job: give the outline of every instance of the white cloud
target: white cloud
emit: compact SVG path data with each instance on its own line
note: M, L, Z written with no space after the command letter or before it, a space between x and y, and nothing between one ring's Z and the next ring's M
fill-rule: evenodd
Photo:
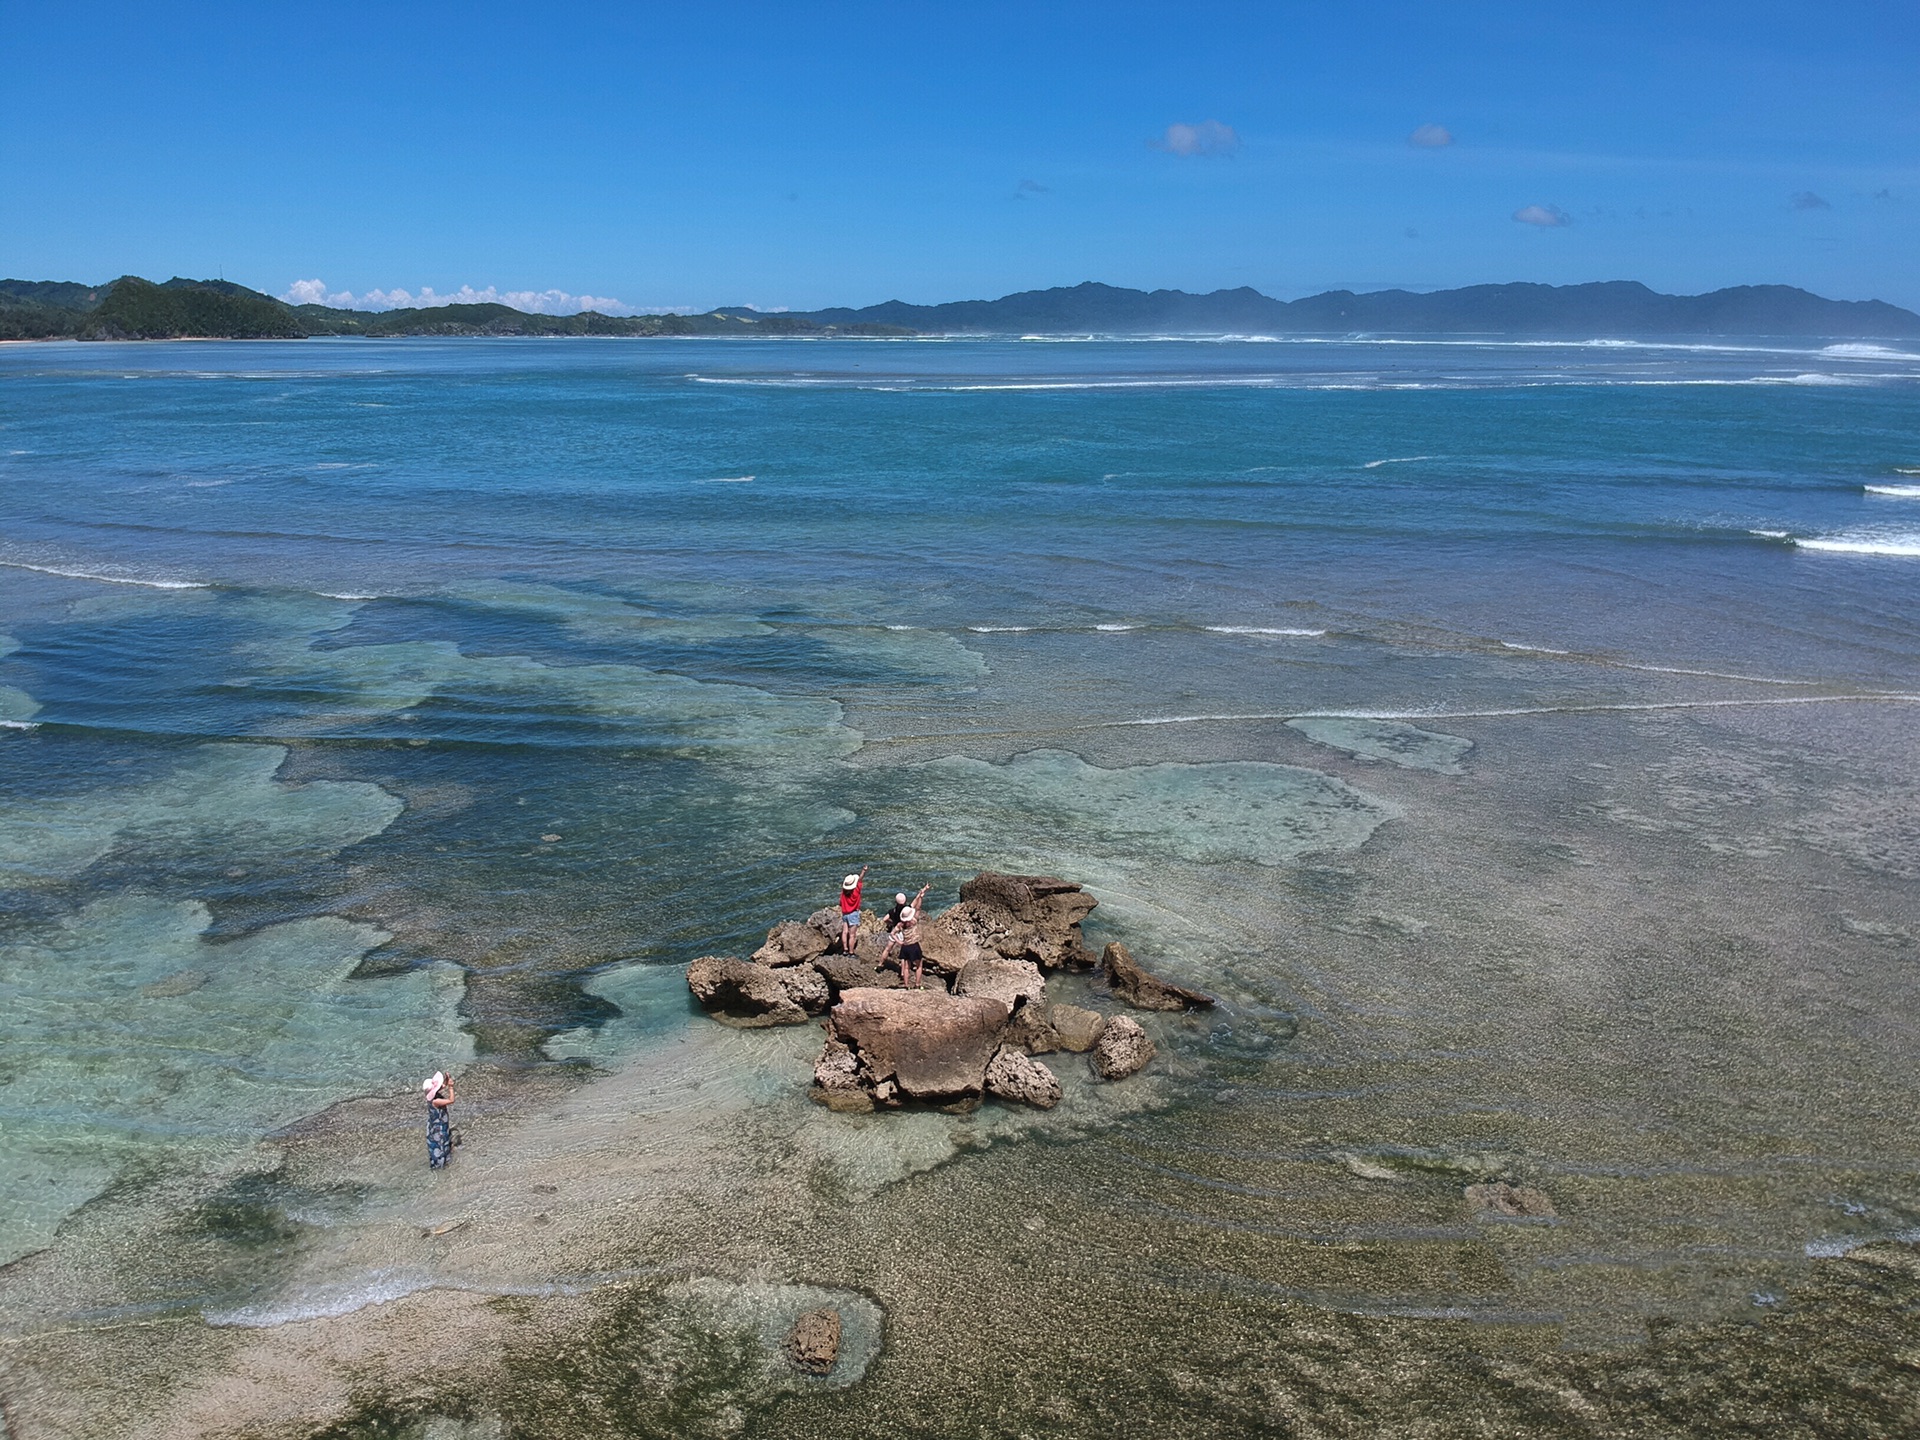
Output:
M1161 137L1149 143L1156 149L1183 156L1230 156L1240 148L1240 139L1232 127L1211 119L1196 124L1178 123L1170 124Z
M458 291L442 294L428 286L415 293L402 288L373 289L357 295L349 291L330 292L318 278L294 281L280 297L290 304L320 304L335 308L369 311L416 308L436 308L451 305L498 303L529 314L568 315L591 309L610 316L643 313L615 298L570 293L559 289L502 291L491 285L481 290L465 284ZM687 312L692 307L660 307L665 310Z
M1411 132L1408 138L1409 145L1419 148L1444 148L1454 144L1454 138L1449 130L1444 126L1429 123L1421 125Z
M1529 204L1515 211L1511 217L1514 221L1533 226L1553 228L1569 226L1573 223L1572 217L1556 206L1551 205Z

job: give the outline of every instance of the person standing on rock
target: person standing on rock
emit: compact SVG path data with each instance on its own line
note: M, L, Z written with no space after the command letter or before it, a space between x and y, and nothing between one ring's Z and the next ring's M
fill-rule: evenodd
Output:
M908 906L907 895L897 892L884 920L884 928L890 934L898 926L901 914Z
M444 1168L450 1158L452 1139L449 1109L455 1098L452 1084L443 1071L438 1071L422 1085L428 1107L427 1142L429 1164L432 1169Z
M897 943L900 953L900 972L903 986L912 989L924 988L924 958L920 940L919 922L921 905L930 886L923 886L912 902L901 909L896 927L891 930L880 960L880 968L884 968L888 956Z
M841 924L842 930L841 936L843 953L853 955L857 953L858 933L862 917L861 908L862 883L869 867L863 866L859 873L847 875L842 883L840 899Z

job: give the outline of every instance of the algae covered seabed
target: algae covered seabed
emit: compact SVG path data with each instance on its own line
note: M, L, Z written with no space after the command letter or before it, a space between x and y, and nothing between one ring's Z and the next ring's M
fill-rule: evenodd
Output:
M1920 960L1920 613L1898 471L1920 454L1909 363L1811 354L1095 344L350 344L19 348L0 378L0 1415L10 1438L131 1436L1592 1435L1903 1435L1920 1423L1920 1130L1912 1100ZM1102 1085L1066 1054L1057 1109L835 1115L805 1099L818 1028L735 1032L691 1011L680 969L697 954L742 954L871 860L875 894L931 882L936 905L981 867L1064 873L1099 897L1089 938L1121 938L1159 974L1221 997L1211 1013L1144 1016L1161 1056L1142 1076ZM426 1171L417 1081L453 1069L464 1142L448 1171ZM823 1378L789 1368L779 1346L796 1315L829 1303L842 1313L842 1355ZM1469 1207L1465 1187L1502 1180L1544 1191L1553 1216L1502 1218ZM1062 997L1111 1009L1097 980L1066 978Z

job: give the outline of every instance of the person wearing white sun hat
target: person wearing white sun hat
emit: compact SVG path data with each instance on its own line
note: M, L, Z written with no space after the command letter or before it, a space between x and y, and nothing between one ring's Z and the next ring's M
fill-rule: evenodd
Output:
M858 932L862 917L861 910L861 894L864 877L869 867L863 866L858 873L847 875L842 882L840 900L842 951L851 956L857 952Z
M878 966L883 969L889 955L897 945L899 949L901 981L906 988L919 989L924 986L924 956L920 940L919 924L922 904L930 886L923 886L910 903L900 908L897 925L891 929Z

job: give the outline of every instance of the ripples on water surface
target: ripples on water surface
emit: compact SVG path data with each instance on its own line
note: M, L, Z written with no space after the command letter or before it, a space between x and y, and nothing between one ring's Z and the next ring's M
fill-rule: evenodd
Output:
M478 1065L502 1095L661 1059L696 1035L658 966L751 949L771 919L811 910L839 873L871 858L886 889L998 867L1060 870L1095 888L1103 930L1226 1003L1210 1017L1161 1025L1165 1063L1134 1103L1080 1086L1011 1164L1000 1151L937 1172L964 1195L1064 1192L1105 1231L1153 1237L1146 1283L1172 1293L1296 1297L1352 1313L1551 1322L1578 1344L1643 1334L1647 1318L1727 1315L1795 1284L1813 1257L1920 1225L1910 1093L1919 862L1911 752L1920 661L1920 357L1891 346L1447 343L323 341L0 348L0 1027L0 1260L54 1246L7 1272L16 1334L135 1304L254 1318L328 1312L452 1279L369 1238L413 1173L290 1179L256 1142L351 1096L390 1094L435 1065ZM807 1038L783 1036L698 1073L766 1062L769 1112L859 1194L892 1184L1027 1127L1024 1116L912 1117L836 1151L825 1113L794 1106ZM181 1258L107 1274L126 1227L170 1225L241 1183L290 1238L266 1267L218 1228L169 1232ZM1497 1177L1548 1189L1558 1220L1489 1226L1461 1209L1461 1186ZM560 1276L538 1253L466 1284L520 1294Z

